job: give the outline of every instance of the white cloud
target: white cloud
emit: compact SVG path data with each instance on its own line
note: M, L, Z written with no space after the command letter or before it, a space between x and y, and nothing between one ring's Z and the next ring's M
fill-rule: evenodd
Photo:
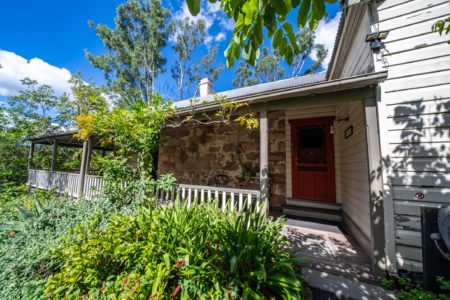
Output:
M221 32L217 34L214 39L217 43L218 42L222 41L226 39L226 34L222 32Z
M208 11L211 12L215 13L219 11L221 9L219 0L218 2L212 3L208 3L207 6Z
M214 41L219 42L225 40L226 34L223 32L218 33L215 37L210 32L211 27L215 24L223 31L231 31L234 27L234 21L226 16L222 11L220 7L220 2L213 3L209 3L205 1L202 1L202 6L200 11L197 16L192 16L185 1L183 1L181 5L181 9L175 14L175 18L179 19L183 19L187 17L194 21L202 20L205 22L205 26L206 34L204 43L207 44L214 40ZM173 41L173 37L169 40Z
M35 58L28 60L12 52L0 50L0 65L2 66L0 69L0 95L5 96L15 95L22 87L20 80L26 77L37 80L39 84L46 84L52 87L57 95L61 95L65 92L70 92L70 85L68 81L71 77L70 71L64 68L60 68L49 64L41 59Z
M234 19L226 17L222 17L221 19L220 17L220 24L221 28L226 30L231 31L235 28L235 24Z
M327 19L320 21L318 26L315 32L316 36L315 41L316 44L323 44L328 51L328 54L321 66L325 69L327 68L331 58L334 45L341 16L341 11L332 19ZM310 56L314 60L317 58L316 51L313 51Z

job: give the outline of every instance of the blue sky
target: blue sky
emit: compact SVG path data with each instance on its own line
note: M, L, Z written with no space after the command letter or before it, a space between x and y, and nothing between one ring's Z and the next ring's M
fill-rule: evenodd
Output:
M103 74L91 66L85 57L84 50L86 49L96 54L104 52L104 47L92 28L88 27L88 20L113 26L116 7L125 1L121 0L66 0L62 1L52 0L24 0L20 1L3 1L0 13L0 63L3 67L0 71L0 100L4 100L6 96L16 93L20 86L19 79L28 76L34 78L40 82L52 85L57 93L61 93L68 89L67 79L75 72L81 71L85 78L92 78L99 84L104 83ZM231 36L232 24L215 5L205 4L199 17L206 21L208 30L207 40L214 44L219 44L218 62L225 64L223 53ZM338 5L327 5L328 20L322 21L317 32L316 42L324 43L330 49L333 45L337 23ZM169 97L175 83L170 76L170 66L173 62L170 42L164 51L168 61L166 68L167 72L158 77L156 86L161 92ZM233 88L232 81L234 70L226 69L214 84L214 91L221 91ZM167 7L176 18L188 15L184 1L163 1L163 5ZM206 52L206 43L199 48L193 57L194 61ZM288 19L295 23L295 11Z

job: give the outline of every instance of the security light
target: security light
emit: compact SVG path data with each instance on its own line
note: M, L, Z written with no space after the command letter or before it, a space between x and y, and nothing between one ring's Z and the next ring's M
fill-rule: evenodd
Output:
M366 38L366 42L370 42L370 47L372 51L377 52L384 46L384 43L380 40L385 40L389 33L388 29L383 31L375 32L367 34Z
M377 39L380 40L386 39L389 33L389 31L387 30L383 30L385 31L379 31L378 34Z
M371 33L367 34L366 38L366 42L370 42L376 40L378 35L378 32L374 32L376 33Z
M383 47L384 43L379 40L374 40L370 42L370 47L372 51L377 51L381 49Z

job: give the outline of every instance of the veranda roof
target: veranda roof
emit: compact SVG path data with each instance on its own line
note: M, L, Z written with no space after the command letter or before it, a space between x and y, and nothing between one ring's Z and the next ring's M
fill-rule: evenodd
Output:
M66 147L81 148L83 147L83 141L78 139L74 135L79 131L75 130L66 131L57 133L48 134L40 136L34 137L27 139L31 142L35 144L52 145L56 142L58 146ZM106 147L101 144L98 138L91 138L92 145L92 149L101 150L113 150L112 147Z
M326 80L326 72L299 77L276 81L217 93L217 95L227 97L228 100L236 102L247 101L252 103L261 102L265 102L288 98L347 90L373 86L385 80L387 76L387 72L383 71L334 80ZM81 148L84 142L73 137L77 131L68 131L31 138L29 139L32 143L39 144L45 144L52 145L55 141L59 145L69 147L76 147ZM200 110L212 110L216 109L218 105L214 100L214 93L205 97L197 98L196 107ZM181 115L191 109L192 101L189 99L173 103ZM93 138L92 149L112 150L111 147L103 147L97 138Z

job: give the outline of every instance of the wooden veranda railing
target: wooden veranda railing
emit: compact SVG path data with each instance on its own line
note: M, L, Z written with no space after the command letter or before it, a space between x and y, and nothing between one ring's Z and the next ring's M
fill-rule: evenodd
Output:
M223 211L230 209L240 211L251 209L256 209L258 212L261 207L260 194L260 190L218 187L184 184L179 184L174 190L170 191L156 190L155 195L161 201L172 201L179 200L186 203L188 207L196 203L207 201L216 201L219 208ZM27 183L29 187L47 190L55 189L56 192L67 194L72 197L78 198L79 174L63 172L30 169L28 172L28 178ZM97 195L104 186L104 182L101 176L86 175L85 180L83 196L88 199L91 199Z
M247 210L251 208L258 211L261 207L260 198L260 191L256 190L232 188L218 187L196 185L184 184L179 184L177 188L172 191L167 191L157 190L156 195L159 200L168 201L181 200L182 202L186 202L188 207L196 203L207 201L209 202L216 201L218 206L223 211L231 209L231 210L240 211Z
M79 174L73 173L55 171L39 170L30 169L28 172L28 178L27 183L29 187L47 190L55 189L55 192L67 194L72 197L77 198L78 196L79 178ZM92 175L86 175L85 180L85 184L83 193L86 198L90 199L99 193L104 184L102 178L103 177Z

